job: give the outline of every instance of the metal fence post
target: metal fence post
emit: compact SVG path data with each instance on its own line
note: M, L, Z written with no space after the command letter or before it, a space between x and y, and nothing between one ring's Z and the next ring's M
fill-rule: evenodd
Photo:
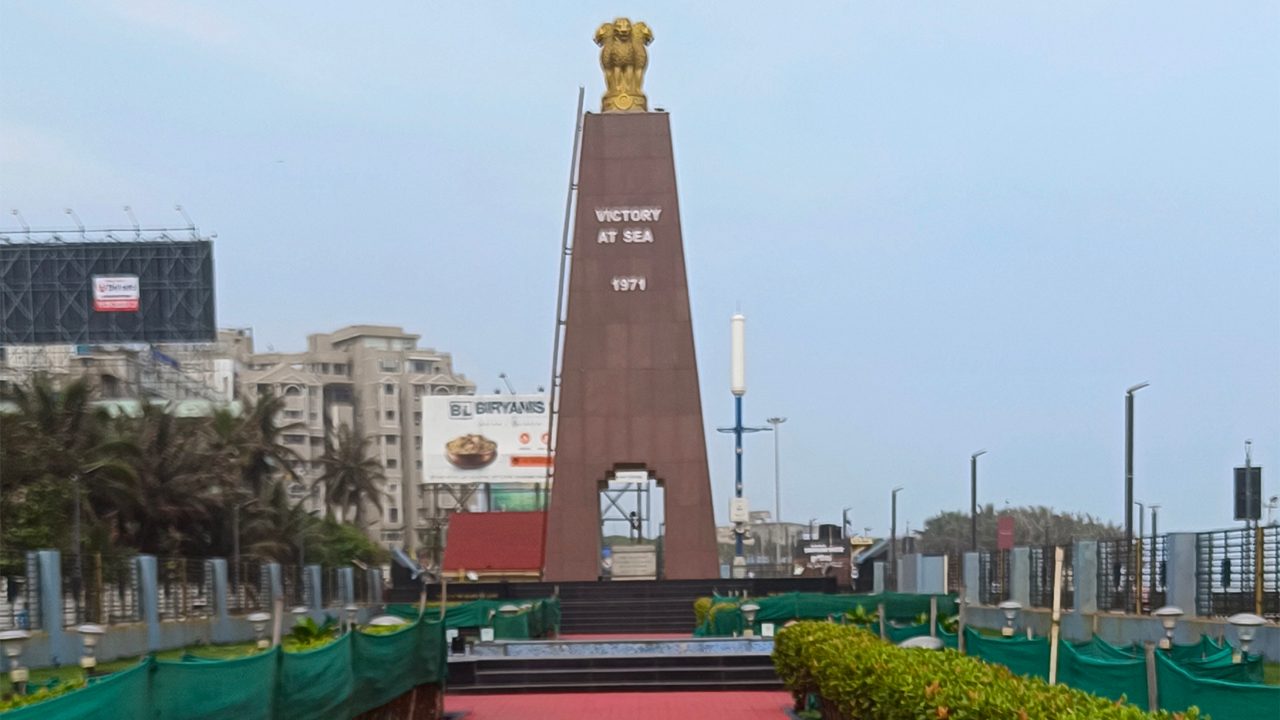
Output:
M139 555L134 558L134 562L137 569L138 587L138 599L141 620L147 625L148 635L148 651L160 651L161 639L159 621L157 560L155 556L149 555Z
M1009 599L1019 602L1024 607L1030 607L1030 547L1016 547L1011 551L1010 562L1010 576Z
M1187 617L1194 617L1201 614L1202 601L1209 599L1199 597L1198 572L1202 564L1198 555L1199 550L1196 533L1172 533L1166 536L1166 547L1165 594L1167 603L1181 608ZM1210 563L1202 563L1207 571Z
M41 550L36 553L37 562L39 569L39 594L40 626L48 636L51 658L54 665L63 664L78 656L78 647L69 647L64 627L64 597L62 591L61 564L61 556L58 550Z

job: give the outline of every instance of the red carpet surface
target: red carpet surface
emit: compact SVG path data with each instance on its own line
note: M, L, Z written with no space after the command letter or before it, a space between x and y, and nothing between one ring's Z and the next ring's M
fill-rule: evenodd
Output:
M445 696L445 708L448 713L466 712L465 720L702 720L730 717L734 720L779 720L786 717L786 709L793 703L790 694L782 691L759 692L718 692L526 694Z

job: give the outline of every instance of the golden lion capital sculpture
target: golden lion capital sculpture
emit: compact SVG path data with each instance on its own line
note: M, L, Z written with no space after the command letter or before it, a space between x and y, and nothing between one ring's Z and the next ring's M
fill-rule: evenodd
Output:
M648 63L647 47L653 40L653 33L644 22L633 23L627 18L618 18L612 22L601 25L595 33L595 43L602 48L600 60L606 83L606 91L602 99L602 112L647 112L647 99L643 92L644 73Z

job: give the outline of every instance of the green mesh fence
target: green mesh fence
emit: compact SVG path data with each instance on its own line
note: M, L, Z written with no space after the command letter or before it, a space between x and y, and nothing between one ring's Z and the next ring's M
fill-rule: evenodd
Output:
M878 606L884 604L886 620L898 624L914 624L922 615L927 617L930 611L931 599L936 597L939 616L955 615L957 607L956 598L946 595L926 595L899 593L852 595L837 595L814 593L788 593L761 598L713 597L712 610L707 619L694 631L696 636L729 636L741 633L745 628L745 622L738 607L748 601L759 606L755 619L755 630L762 623L771 623L780 626L790 620L833 619L840 621L851 614L871 620L878 616Z
M323 720L352 717L384 705L422 684L444 684L447 654L442 622L423 619L387 636L352 632L316 650L294 653L275 649L243 658L219 661L161 661L149 658L133 668L104 677L85 688L40 704L3 713L4 719L72 720L103 718L173 720L210 720L232 718L239 720Z
M276 717L283 719L294 719L328 717L349 717L352 713L355 679L355 664L350 660L353 656L353 635L347 634L332 644L310 651L285 654L280 665L278 686L280 691L276 705Z
M560 623L560 604L557 597L538 600L477 600L448 605L446 609L445 622L448 629L491 627L495 630L495 639L520 640L547 637L557 634ZM407 618L417 618L418 606L409 604L394 604L387 607L388 613ZM498 611L504 606L515 606L521 609L513 614L503 614ZM435 606L425 611L428 616L438 617L439 607Z
M142 718L150 716L150 678L153 664L149 661L144 661L132 668L112 674L83 689L38 704L1 713L6 720L91 720L102 718Z
M1233 662L1231 648L1205 638L1199 643L1157 651L1157 703L1162 710L1182 711L1194 706L1216 720L1275 720L1280 717L1280 686L1261 685L1263 658L1252 656L1237 664ZM1148 689L1145 650L1139 646L1117 647L1096 638L1082 643L1060 642L1058 680L1066 685L1116 700L1123 698L1137 707L1148 709ZM966 628L966 654L1008 667L1017 674L1048 679L1049 645L1047 638L998 638L983 636L971 628Z

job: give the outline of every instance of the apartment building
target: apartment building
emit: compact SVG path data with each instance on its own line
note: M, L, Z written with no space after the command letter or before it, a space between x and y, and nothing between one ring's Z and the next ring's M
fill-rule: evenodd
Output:
M323 498L317 484L326 437L342 424L358 428L371 439L370 451L382 465L386 478L381 515L370 508L365 517L374 520L367 529L370 537L388 547L405 547L412 550L434 542L443 507L437 508L438 494L428 493L421 483L423 466L420 398L426 395L473 395L475 384L453 370L451 354L417 346L420 336L392 326L360 325L341 328L333 333L309 335L304 353L249 353L238 376L242 393L259 396L269 393L284 399L282 423L292 426L282 439L302 458L295 468L301 480L290 488L290 493L316 512L323 510Z

